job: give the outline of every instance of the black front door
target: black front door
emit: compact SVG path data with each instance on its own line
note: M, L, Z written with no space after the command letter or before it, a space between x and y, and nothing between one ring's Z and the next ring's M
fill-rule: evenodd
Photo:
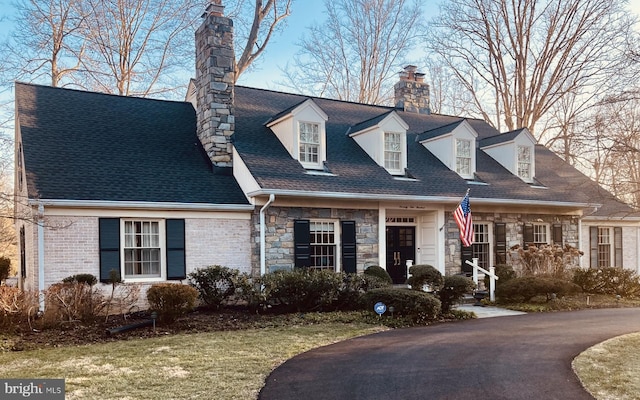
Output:
M407 273L406 260L415 260L415 227L389 226L386 229L386 267L392 279L394 284L405 284L407 279Z

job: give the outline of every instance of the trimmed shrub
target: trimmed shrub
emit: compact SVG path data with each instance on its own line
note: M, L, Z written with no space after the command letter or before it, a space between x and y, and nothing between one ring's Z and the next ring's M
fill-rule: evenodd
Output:
M472 279L466 277L461 275L451 275L449 276L445 276L442 288L439 290L438 294L441 304L442 313L448 313L451 309L452 305L460 300L467 293L471 292L476 286Z
M0 257L0 283L4 282L9 276L11 267L11 260L7 257Z
M208 306L215 309L219 309L223 304L236 294L236 290L246 282L249 276L242 276L238 270L225 267L218 265L215 265L204 268L198 269L188 275L189 279L189 284L197 290L199 294L199 299Z
M582 288L583 292L594 294L601 294L618 295L626 297L634 297L640 295L640 278L635 271L630 270L619 267L612 267L596 269L594 268L582 269L577 269L574 271L573 282Z
M385 282L390 285L393 283L392 279L387 270L379 266L368 266L364 271L365 275L377 277L381 282Z
M414 323L423 324L433 321L438 317L441 309L440 301L434 296L428 293L414 290L390 288L382 288L368 291L362 297L362 306L368 310L373 310L373 306L378 302L382 302L386 304L388 311L390 306L394 306L394 315L409 317Z
M97 277L91 274L76 274L63 279L62 282L65 283L74 283L72 282L80 283L84 283L90 286L96 285L97 281Z
M504 283L498 284L496 288L496 296L503 300L510 301L516 301L527 302L537 296L546 296L547 300L551 300L554 294L558 296L563 296L569 294L580 292L580 287L570 282L563 280L553 278L537 276L516 277Z
M342 275L328 270L317 270L306 268L297 268L290 271L282 270L266 274L259 280L263 287L263 294L266 302L273 307L283 312L290 312L295 311L300 312L317 311L329 308L338 299L344 282Z
M159 283L151 286L147 292L147 299L152 310L159 313L160 320L167 322L172 322L192 311L195 306L198 295L198 291L194 288L188 285L167 283Z
M440 289L443 283L443 276L437 269L430 265L424 264L417 264L419 265L414 265L409 268L409 274L411 275L407 281L413 290L418 290L422 292L424 285L428 285L434 292Z

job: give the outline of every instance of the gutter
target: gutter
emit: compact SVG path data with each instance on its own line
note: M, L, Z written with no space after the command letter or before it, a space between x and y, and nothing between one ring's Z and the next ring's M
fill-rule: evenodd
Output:
M263 196L272 194L281 196L322 198L333 199L363 200L378 201L393 201L416 202L437 204L446 203L451 203L455 204L459 203L462 196L451 197L449 196L414 196L406 194L397 195L335 192L318 192L294 190L282 190L263 189L247 193L247 197ZM546 206L584 208L602 206L598 203L585 203L531 200L501 199L492 199L471 197L473 204L488 205L499 205Z
M44 204L38 204L37 227L38 249L38 282L39 304L39 311L44 313L45 305L45 297L44 293L45 287L45 268L44 263L45 259L44 254Z
M260 221L260 275L263 276L266 272L266 239L265 212L275 200L275 194L271 193L269 196L269 200L263 206L260 210L260 215L259 213Z
M212 211L253 211L254 205L232 204L191 203L166 202L120 201L84 200L44 199L35 200L29 198L28 204L33 206L42 204L51 207L97 208L126 209L142 209L165 210L189 210Z

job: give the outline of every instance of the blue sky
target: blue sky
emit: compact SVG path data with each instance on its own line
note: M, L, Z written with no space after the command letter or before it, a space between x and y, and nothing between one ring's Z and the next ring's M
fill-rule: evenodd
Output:
M292 60L297 50L296 45L309 26L315 22L320 22L324 20L325 14L324 0L295 0L292 7L292 14L286 21L286 25L282 31L271 40L265 52L254 64L252 69L241 76L238 83L242 85L268 89L281 89L276 82L284 80L281 69L286 66L287 61ZM0 41L6 36L11 26L10 19L14 9L12 4L13 0L0 0ZM424 0L424 18L429 19L437 12L439 0ZM640 0L631 0L629 6L631 11L640 14ZM418 62L421 58L419 54L408 57L414 62Z

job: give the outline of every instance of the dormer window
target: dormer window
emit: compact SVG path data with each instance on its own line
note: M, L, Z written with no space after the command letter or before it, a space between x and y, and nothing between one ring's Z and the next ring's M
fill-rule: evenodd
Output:
M521 179L525 180L529 180L532 178L531 169L532 171L531 152L531 147L527 146L518 146L517 151L518 175Z
M267 122L266 126L271 129L292 157L296 160L308 171L322 171L326 158L326 123L328 116L311 98L306 100L280 113Z
M358 145L380 166L384 168L389 174L396 176L405 176L407 165L407 152L406 133L408 126L404 120L394 111L390 111L360 123L349 128L348 135L353 138Z
M456 172L461 177L467 180L472 180L475 178L476 166L476 143L477 133L467 120L462 119L453 123L421 133L416 140L420 143L452 171Z
M463 177L472 175L471 165L472 165L471 141L464 139L456 139L456 172Z
M402 138L400 133L388 132L384 132L384 158L385 168L388 170L398 171L402 169L401 161L402 157Z
M320 130L319 123L299 122L299 161L303 164L311 164L315 166L319 164L319 152L321 144L319 130Z
M482 139L480 143L480 149L490 156L513 174L517 176L523 181L530 184L535 183L535 139L526 128L516 130Z

